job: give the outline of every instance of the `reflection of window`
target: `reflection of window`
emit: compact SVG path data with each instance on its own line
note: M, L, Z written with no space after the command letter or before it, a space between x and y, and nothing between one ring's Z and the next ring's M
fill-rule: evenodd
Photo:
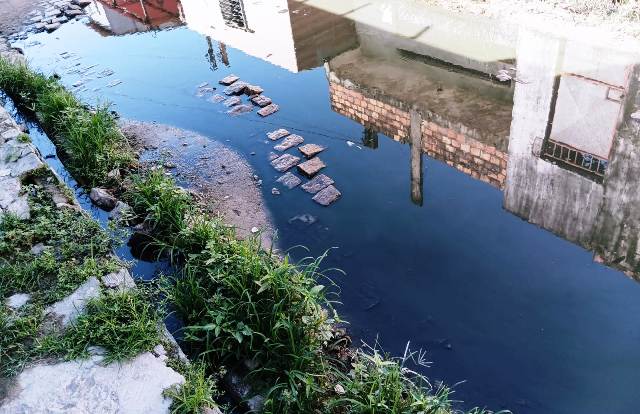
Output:
M244 9L243 0L219 0L221 10L223 19L226 25L228 26L245 30L249 30L247 25L246 16Z

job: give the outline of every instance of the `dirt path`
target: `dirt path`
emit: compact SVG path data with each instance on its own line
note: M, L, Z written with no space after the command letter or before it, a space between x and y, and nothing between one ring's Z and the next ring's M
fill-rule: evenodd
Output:
M259 229L262 233L263 246L267 248L271 246L274 233L272 222L264 202L258 181L251 167L243 157L219 142L210 139L196 133L162 124L124 120L120 122L122 131L129 137L140 152L140 158L142 162L160 163L176 177L179 185L194 191L201 204L205 209L221 216L226 223L235 227L240 237L246 237L252 234L252 230Z

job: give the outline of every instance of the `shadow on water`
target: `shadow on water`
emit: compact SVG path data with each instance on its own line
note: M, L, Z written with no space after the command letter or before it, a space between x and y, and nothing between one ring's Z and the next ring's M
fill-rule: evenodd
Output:
M637 352L640 341L640 285L622 273L637 278L640 215L638 187L640 143L639 49L623 50L612 43L545 35L506 23L455 16L408 1L296 1L184 0L164 3L144 2L146 12L129 2L94 2L89 9L92 21L67 23L53 35L31 35L23 44L31 64L48 73L55 72L87 102L108 99L124 117L173 124L225 142L247 158L263 181L263 197L273 216L283 247L305 245L316 255L336 245L324 265L344 269L348 277L339 278L343 314L355 336L371 343L378 334L385 349L398 355L408 341L427 350L434 363L425 373L450 384L468 380L456 388L456 398L497 409L509 408L518 413L596 414L633 412L640 403L640 356ZM301 189L283 190L267 157L272 148L264 133L282 127L304 136L305 141L328 147L320 156L344 197L327 209L317 205ZM207 80L211 85L232 72L261 87L282 109L264 120L253 113L231 118L220 105L195 96L196 86Z

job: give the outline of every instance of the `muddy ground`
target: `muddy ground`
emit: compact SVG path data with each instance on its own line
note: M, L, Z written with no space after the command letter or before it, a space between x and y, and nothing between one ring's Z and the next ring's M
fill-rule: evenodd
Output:
M162 124L123 120L119 123L122 130L139 152L141 162L163 165L166 170L176 177L178 184L193 191L196 198L204 209L222 217L225 223L235 227L240 237L248 237L258 229L261 233L263 246L267 248L272 245L274 230L271 218L263 199L260 186L260 181L247 161L240 155L223 144L193 132Z

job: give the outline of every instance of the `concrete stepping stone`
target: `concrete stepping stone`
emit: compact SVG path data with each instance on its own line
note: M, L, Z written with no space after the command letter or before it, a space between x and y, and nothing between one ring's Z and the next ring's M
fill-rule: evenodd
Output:
M245 94L249 96L262 94L265 91L262 87L254 85L248 84L245 89Z
M219 83L223 85L228 86L234 83L240 79L239 77L233 74L229 75L220 80Z
M270 115L278 111L280 107L276 104L272 103L259 110L258 113L260 116L265 117Z
M246 82L241 81L237 81L232 84L226 88L224 89L224 93L229 96L234 95L239 95L243 93L245 89L248 85Z
M226 111L228 112L227 113L233 116L236 116L244 114L250 112L252 112L254 108L253 105L245 104L242 104L234 106L231 110Z
M290 172L287 172L287 173L278 178L276 181L280 183L285 187L289 189L292 189L300 184L301 184L302 180L298 177Z
M261 107L265 107L271 104L273 102L270 98L263 95L257 95L250 99L256 105Z
M276 130L267 133L267 136L270 140L275 141L280 139L290 134L286 129L280 129Z
M320 174L315 177L300 187L305 191L309 193L315 194L322 190L330 185L334 184L334 180L324 174Z
M223 103L223 105L227 107L231 107L237 105L238 105L241 103L241 99L238 97L233 97L226 99Z
M268 155L268 157L269 161L273 161L275 159L280 157L281 155L274 152L270 152Z
M270 162L271 164L276 170L280 172L284 172L290 169L298 164L300 160L300 158L289 154L285 154Z
M223 96L219 94L216 94L208 98L208 102L209 101L213 103L219 103L227 99Z
M203 86L205 87L198 87L196 91L196 96L199 97L204 97L205 95L213 93L215 90L215 88L207 86Z
M308 159L312 158L316 155L325 150L325 149L326 148L316 144L306 144L298 148L303 155Z
M295 134L290 134L292 135L287 136L281 143L275 146L274 147L275 150L280 151L285 151L304 142L304 138L300 136Z
M332 185L328 186L316 194L312 199L319 204L324 206L328 206L338 200L342 195L339 190Z
M314 176L322 169L326 167L324 163L319 157L315 157L297 166L299 171L304 175L310 178Z

